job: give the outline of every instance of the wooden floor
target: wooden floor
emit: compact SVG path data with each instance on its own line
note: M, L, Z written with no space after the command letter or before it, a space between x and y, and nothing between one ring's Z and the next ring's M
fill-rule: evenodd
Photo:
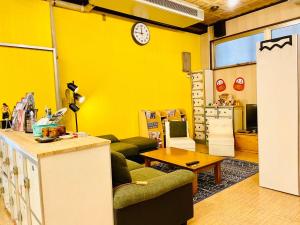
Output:
M300 225L300 198L298 197L267 189L261 188L258 185L258 175L255 175L233 186L198 203L194 207L194 218L189 221L187 225ZM236 158L254 162L258 162L257 154L238 152L236 154ZM13 225L4 211L2 200L0 200L0 225ZM197 147L197 151L202 152L207 152L206 147L199 145Z
M194 218L189 221L187 225L300 225L300 197L298 197L267 189L258 186L258 174L257 174L237 184L198 203L194 207ZM258 162L258 158L256 154L240 152L236 152L236 158L247 161ZM206 148L199 145L197 151L202 152L207 152Z

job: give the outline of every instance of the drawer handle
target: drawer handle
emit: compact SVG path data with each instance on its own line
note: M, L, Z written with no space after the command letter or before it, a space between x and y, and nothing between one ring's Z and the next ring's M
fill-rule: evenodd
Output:
M30 189L30 180L28 178L24 178L24 186L26 189Z
M3 164L4 162L4 165L9 166L10 165L10 161L8 157L4 160Z
M13 169L13 173L16 177L18 174L18 167L14 166Z
M0 158L3 158L3 153L4 152L0 151Z

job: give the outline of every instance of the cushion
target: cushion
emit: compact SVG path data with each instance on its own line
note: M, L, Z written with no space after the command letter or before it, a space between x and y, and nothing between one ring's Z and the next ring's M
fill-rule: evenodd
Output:
M137 169L143 168L143 165L140 164L130 160L126 160L129 172L130 171Z
M115 142L110 145L111 151L113 151L121 153L127 158L131 156L134 156L138 154L138 147L132 144L120 142Z
M138 148L139 152L144 152L151 149L157 149L158 144L156 140L144 137L137 136L137 137L128 138L126 139L122 139L121 142L126 143L128 143L136 145Z
M111 161L112 173L112 177L113 187L115 187L124 184L133 182L132 181L131 176L129 172L125 157L121 154L116 152L111 152Z
M131 171L130 172L132 179L132 181L146 181L160 176L165 175L165 173L155 169L148 167L144 167L146 168L142 168Z
M170 121L170 136L171 138L176 137L187 137L187 125L186 121Z
M97 137L110 140L112 144L113 143L121 141L115 136L111 134L107 134L109 135L105 135L97 136Z

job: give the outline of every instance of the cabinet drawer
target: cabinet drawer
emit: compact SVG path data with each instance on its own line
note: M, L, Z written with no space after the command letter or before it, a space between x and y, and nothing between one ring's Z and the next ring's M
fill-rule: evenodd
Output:
M218 113L217 109L213 108L206 108L205 111L206 116L217 116L218 114Z
M223 108L219 109L219 116L230 117L232 117L233 113L233 109L231 108Z
M196 73L198 74L193 74L192 77L193 82L200 81L204 82L203 81L203 74L201 73Z
M199 98L203 99L203 91L197 90L193 90L192 93L192 98Z
M195 132L195 139L200 140L205 140L205 136L204 132Z
M203 90L204 88L203 82L199 81L200 82L193 82L192 85L192 89L195 90Z
M199 131L203 132L205 130L205 126L202 124L195 124L195 131Z
M203 107L204 105L204 100L203 99L195 98L194 100L193 98L193 103L194 107Z
M195 123L204 123L204 117L203 116L195 115L194 120Z
M29 193L30 203L30 207L31 209L37 217L39 221L42 221L41 204L40 192L39 179L38 167L33 163L31 161L27 160L27 173L30 184Z
M204 109L201 107L194 107L194 115L204 115Z

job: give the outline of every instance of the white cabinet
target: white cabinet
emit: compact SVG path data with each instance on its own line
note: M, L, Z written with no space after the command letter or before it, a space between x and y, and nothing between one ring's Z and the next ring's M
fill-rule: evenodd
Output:
M85 137L46 144L40 144L35 141L32 135L19 132L5 132L0 130L0 189L2 194L5 207L10 214L12 219L18 225L69 225L98 224L113 225L113 212L111 170L109 141L94 137Z
M232 132L236 132L241 129L243 129L243 107L241 106L225 106L223 107L207 107L205 108L206 134L206 141L209 142L208 138L211 127L210 121L213 119L213 120L217 119L220 120L220 125L222 122L222 120L226 120L229 119L232 121L232 125L233 129Z

